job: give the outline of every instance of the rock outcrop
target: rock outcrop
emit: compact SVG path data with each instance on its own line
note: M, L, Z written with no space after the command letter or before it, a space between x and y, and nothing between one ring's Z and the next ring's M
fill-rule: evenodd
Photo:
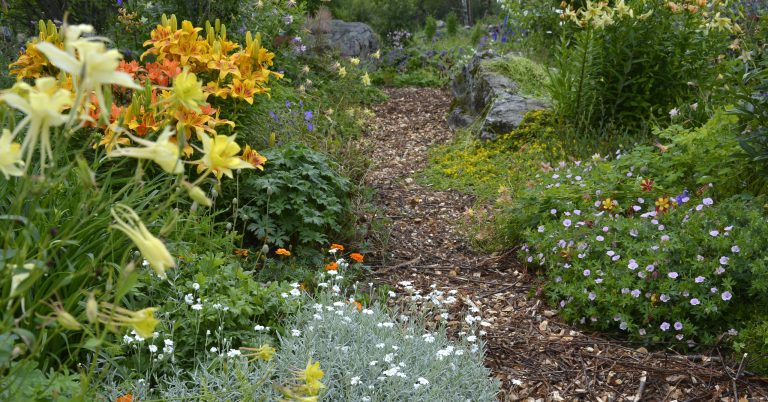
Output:
M312 50L321 51L332 49L338 51L342 57L364 57L377 51L380 47L380 43L378 37L370 26L361 22L347 22L339 20L331 20L324 29L313 32L313 37L310 42Z
M489 63L501 59L489 53L483 53L475 56L452 81L451 89L454 99L448 122L449 126L454 129L468 126L480 121L480 138L491 140L502 134L507 133L517 128L526 113L530 111L547 108L547 104L539 99L519 94L519 85L509 78L489 68Z

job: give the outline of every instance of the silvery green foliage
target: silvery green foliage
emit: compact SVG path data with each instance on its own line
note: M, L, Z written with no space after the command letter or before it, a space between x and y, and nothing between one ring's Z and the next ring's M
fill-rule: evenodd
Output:
M301 331L299 336L288 335L281 340L281 350L276 356L276 364L281 367L303 367L309 359L320 362L325 374L323 382L327 387L322 400L337 401L493 401L499 389L499 383L490 377L489 370L483 366L483 345L469 342L452 343L447 339L444 329L427 335L419 323L401 316L404 320L393 320L390 315L378 308L358 310L353 306L324 295L321 302L310 307L296 317L296 327Z
M319 361L325 376L322 381L326 387L321 393L321 400L332 401L494 401L500 385L483 365L483 345L479 339L475 342L462 341L457 343L448 341L444 330L426 334L419 322L402 316L397 320L385 311L377 307L360 311L337 296L322 295L315 305L310 304L287 325L287 334L280 339L279 350L271 362L246 362L243 357L232 357L222 354L206 365L200 364L195 372L188 376L170 379L156 388L157 397L164 399L219 401L246 401L277 400L281 397L274 386L289 386L295 382L296 372L304 368L309 360Z

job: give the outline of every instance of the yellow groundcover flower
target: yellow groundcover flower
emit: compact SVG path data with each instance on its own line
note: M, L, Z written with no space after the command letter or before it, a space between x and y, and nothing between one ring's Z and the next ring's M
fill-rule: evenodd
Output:
M213 139L205 134L202 138L204 156L198 161L198 173L207 170L213 173L219 181L223 173L230 178L233 178L232 170L243 169L254 169L253 165L241 159L237 155L240 151L240 147L235 141L235 135L230 136L216 135Z
M371 80L367 72L361 77L362 84L366 86L370 86L371 84Z
M17 143L12 142L12 137L10 131L6 129L3 129L2 136L0 136L0 171L7 180L11 176L22 176L24 173L24 163L21 159L21 145Z
M50 77L36 78L34 88L25 82L18 82L9 90L0 93L0 100L27 115L19 123L14 131L14 135L27 126L27 131L21 146L21 152L25 154L25 162L28 166L31 162L32 155L38 142L40 142L40 159L41 170L45 170L46 158L54 159L50 143L50 128L58 126L64 123L68 116L60 112L72 104L72 93L59 87L55 79Z
M151 234L135 212L127 206L120 204L116 204L111 210L111 214L116 223L110 226L119 230L126 234L134 243L138 248L144 258L149 262L150 266L160 278L166 279L166 269L175 267L175 261L161 240Z
M174 133L170 128L166 128L155 142L132 136L131 139L144 147L140 148L136 147L132 148L119 148L109 153L108 157L128 157L151 160L160 165L163 170L172 174L179 174L183 173L183 167L179 157L180 154L178 145L169 140Z

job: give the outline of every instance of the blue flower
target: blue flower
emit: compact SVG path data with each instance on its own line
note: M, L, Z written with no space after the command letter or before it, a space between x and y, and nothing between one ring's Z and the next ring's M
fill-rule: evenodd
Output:
M306 125L307 128L310 132L314 130L314 127L312 123L311 122L307 122Z
M310 110L311 111L307 111L304 113L304 117L305 121L309 121L312 120L313 116L313 112Z
M274 112L275 111L269 111L269 114L272 119L276 122L279 122L279 118L278 117Z
M290 109L291 107L291 102L287 100L286 99L285 106L286 104L286 108Z

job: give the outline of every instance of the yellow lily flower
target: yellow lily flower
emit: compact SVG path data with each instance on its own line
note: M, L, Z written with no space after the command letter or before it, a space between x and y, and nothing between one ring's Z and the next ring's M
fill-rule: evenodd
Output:
M276 353L276 349L269 345L265 344L258 348L246 347L241 347L239 350L249 352L244 354L244 356L248 357L251 361L255 360L259 360L270 361L275 353Z
M101 302L98 314L98 320L104 324L115 326L128 326L132 327L136 334L144 338L151 338L156 327L159 322L153 315L157 308L146 308L135 312L106 302Z
M324 372L320 368L320 362L313 363L309 360L305 369L298 372L298 378L305 381L305 385L303 387L309 395L316 395L319 393L320 389L325 387L320 380L324 377Z
M129 135L132 140L144 146L143 148L118 148L113 151L108 153L108 157L128 157L151 160L160 165L163 170L172 174L180 174L184 172L183 167L179 157L180 154L178 145L170 141L171 136L175 133L168 126L155 142Z
M230 178L233 178L232 170L243 169L254 169L253 165L236 156L240 151L240 147L235 141L235 135L230 136L218 135L212 138L204 134L201 138L203 143L203 150L204 156L198 162L198 173L207 170L214 173L219 181L223 173Z
M340 67L338 70L338 75L341 77L345 77L347 73L345 67Z
M175 261L161 240L151 234L135 212L127 206L120 204L116 204L111 210L111 215L115 219L116 223L110 226L123 232L131 239L138 248L144 258L149 262L150 266L160 278L166 279L166 269L175 267Z
M371 84L371 80L367 72L361 77L362 84L366 86L370 86Z
M184 71L176 76L173 81L173 93L171 97L171 103L196 112L200 112L200 105L204 103L208 95L203 92L202 83L198 81L195 74L189 72L188 68L185 68Z
M3 129L2 137L0 135L0 171L7 180L11 176L24 176L24 163L21 159L21 145L17 143L12 142L12 137L10 131L6 129Z
M51 63L63 71L70 74L79 84L81 89L86 93L95 92L102 114L110 112L104 99L103 86L112 84L132 89L142 89L139 85L134 82L129 74L117 70L122 55L115 49L107 50L103 40L99 38L80 38L82 33L94 31L92 27L88 25L69 26L64 29L65 35L65 50L61 50L51 43L45 42L37 44L37 49L45 55ZM88 97L84 97L88 103Z
M72 94L67 90L59 88L55 79L51 77L43 77L35 80L35 86L33 87L23 82L18 82L10 89L0 94L0 100L27 115L19 123L13 134L26 127L28 128L21 146L21 152L26 155L25 164L30 165L35 146L40 142L40 158L41 170L45 170L46 158L53 159L50 141L50 128L61 125L66 122L68 116L61 113L62 110L70 106L72 102Z

